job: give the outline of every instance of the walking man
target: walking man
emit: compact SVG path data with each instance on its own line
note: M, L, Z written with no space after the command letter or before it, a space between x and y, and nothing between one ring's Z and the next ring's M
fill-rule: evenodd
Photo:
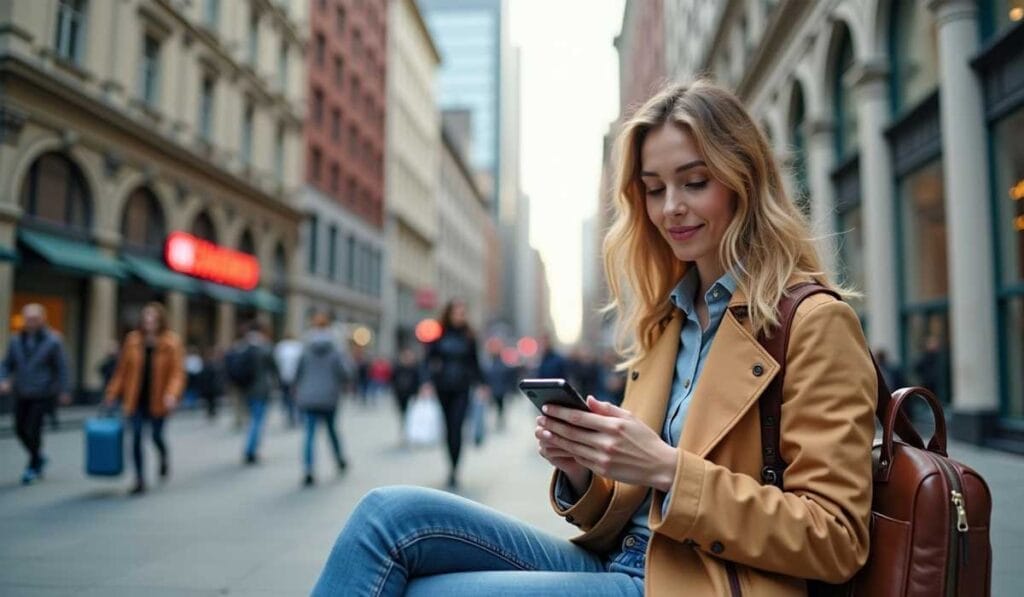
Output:
M24 328L10 340L5 359L0 363L0 393L14 392L16 434L29 455L29 460L22 477L22 484L27 485L42 477L47 458L42 453L42 426L44 416L59 397L61 404L70 404L68 365L64 348L59 336L46 325L46 311L42 305L33 303L22 308Z

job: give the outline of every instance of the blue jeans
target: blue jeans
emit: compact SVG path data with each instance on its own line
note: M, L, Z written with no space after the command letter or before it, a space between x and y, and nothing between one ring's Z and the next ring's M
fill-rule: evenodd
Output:
M336 410L328 411L309 411L305 412L306 422L306 431L304 447L304 462L306 474L312 474L314 469L314 439L317 421L323 419L336 461L341 463L343 459L339 438L336 431L335 422Z
M267 398L263 396L247 396L247 402L250 413L250 424L245 451L245 456L255 456L258 450L263 424L266 412Z
M152 439L158 451L161 463L167 462L167 448L163 436L165 417L149 418L137 412L131 417L132 431L132 452L137 482L141 484L145 482L144 471L144 458L142 448L143 424L147 422L151 425Z
M527 524L472 501L432 489L400 486L374 489L361 500L337 540L312 593L316 597L337 595L384 596L408 595L413 597L501 595L510 597L543 595L578 596L643 596L645 538L626 538L629 547L609 558L591 552L567 540L551 536Z

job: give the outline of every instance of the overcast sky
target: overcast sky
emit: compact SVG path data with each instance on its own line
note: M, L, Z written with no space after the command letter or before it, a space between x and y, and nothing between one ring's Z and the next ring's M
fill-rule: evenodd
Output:
M579 334L581 314L581 221L596 213L600 173L603 135L618 112L618 59L612 43L621 26L624 0L509 0L511 44L521 47L521 138L522 186L531 203L531 244L539 250L546 265L556 332L562 341L573 342Z

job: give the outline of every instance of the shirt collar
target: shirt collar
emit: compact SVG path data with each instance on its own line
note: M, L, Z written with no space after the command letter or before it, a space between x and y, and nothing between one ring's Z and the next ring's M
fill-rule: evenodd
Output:
M670 294L670 300L674 306L688 314L694 310L694 298L699 282L698 272L696 267L691 266ZM705 296L705 302L709 306L718 302L728 303L737 288L736 280L730 271L726 271L709 289Z

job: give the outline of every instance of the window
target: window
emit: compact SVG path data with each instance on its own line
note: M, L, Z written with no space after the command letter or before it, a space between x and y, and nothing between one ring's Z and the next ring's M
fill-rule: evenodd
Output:
M314 146L311 151L310 166L310 179L315 183L319 183L321 178L322 166L322 153L320 149Z
M810 194L808 173L806 159L806 143L804 134L805 122L805 107L802 86L795 82L790 105L791 141L793 154L792 163L793 174L795 178L795 184L793 201L805 215L810 215L810 204L809 200Z
M1020 143L1024 130L1024 109L1019 109L996 124L993 131L993 154L997 172L996 192L999 265L1000 326L1003 338L1003 368L1006 391L1005 416L1024 420L1024 369L1018 365L1024 361L1024 146Z
M333 281L337 276L337 249L338 231L337 226L332 224L328 229L328 253L327 257L328 265L328 278Z
M346 270L346 286L352 288L355 286L356 278L356 267L357 263L356 248L356 239L351 235L347 237L346 246L347 265Z
M308 272L314 276L317 272L318 234L318 220L316 215L311 215L307 223L308 255L308 264L307 262Z
M333 194L337 194L340 189L340 173L338 163L333 163L330 168L329 181L329 186L330 190Z
M346 13L344 7L340 6L336 10L335 21L335 25L336 33L339 37L339 38L343 36L345 28L346 18Z
M858 133L857 110L855 103L855 90L847 75L854 66L854 60L852 42L849 31L844 25L840 34L841 38L839 48L836 57L833 86L835 106L835 115L837 120L836 137L836 151L837 161L841 162L858 151Z
M207 143L211 142L214 105L215 80L213 76L209 74L205 74L202 78L200 94L199 133L200 138Z
M275 137L274 158L274 177L281 184L284 180L285 137L284 125L279 123L277 129Z
M141 251L160 256L166 232L165 221L163 211L155 195L148 188L140 187L129 196L122 215L121 230L122 239L126 247L132 250Z
M323 91L319 89L314 89L312 101L312 118L314 122L319 125L323 123L324 97Z
M251 66L255 69L258 65L259 49L259 25L260 15L254 9L250 16L249 22L248 41L248 60Z
M139 93L143 102L150 107L156 107L158 103L160 68L160 41L147 31L143 38L143 49L141 62L140 85Z
M349 130L348 145L348 149L349 153L353 156L357 155L358 149L359 140L359 136L358 131L355 125L350 125Z
M22 184L21 193L21 206L30 218L55 224L65 228L77 229L82 232L87 232L91 226L91 197L83 174L77 165L61 153L47 153L36 159L30 168Z
M241 155L243 163L247 165L251 164L252 160L253 131L254 123L254 107L251 101L246 103L243 115L241 149Z
M934 92L938 85L938 52L937 25L928 8L921 2L893 2L890 38L894 49L891 53L892 63L891 74L894 94L893 101L893 111L898 114L915 106Z
M86 26L87 0L59 0L55 39L55 48L58 56L75 64L81 64L84 44L84 38Z
M334 57L334 82L336 89L341 90L344 85L344 62L341 56L339 55Z
M358 29L354 29L352 35L352 49L353 55L356 60L361 60L363 52L362 41L362 32Z
M211 216L205 211L199 214L195 219L190 230L191 234L199 238L213 243L217 243L217 234Z
M323 66L325 60L326 42L323 34L317 33L315 40L315 60L317 65Z
M340 142L341 136L341 110L336 108L332 110L331 117L331 139L336 143Z
M1024 0L981 0L979 14L983 27L983 41L990 39L994 36L1002 34L1024 20Z
M219 26L220 14L220 0L205 0L204 22L208 29L212 31L217 31Z
M288 70L289 57L288 44L286 40L282 39L279 50L278 61L278 85L282 91L287 90L288 86Z

